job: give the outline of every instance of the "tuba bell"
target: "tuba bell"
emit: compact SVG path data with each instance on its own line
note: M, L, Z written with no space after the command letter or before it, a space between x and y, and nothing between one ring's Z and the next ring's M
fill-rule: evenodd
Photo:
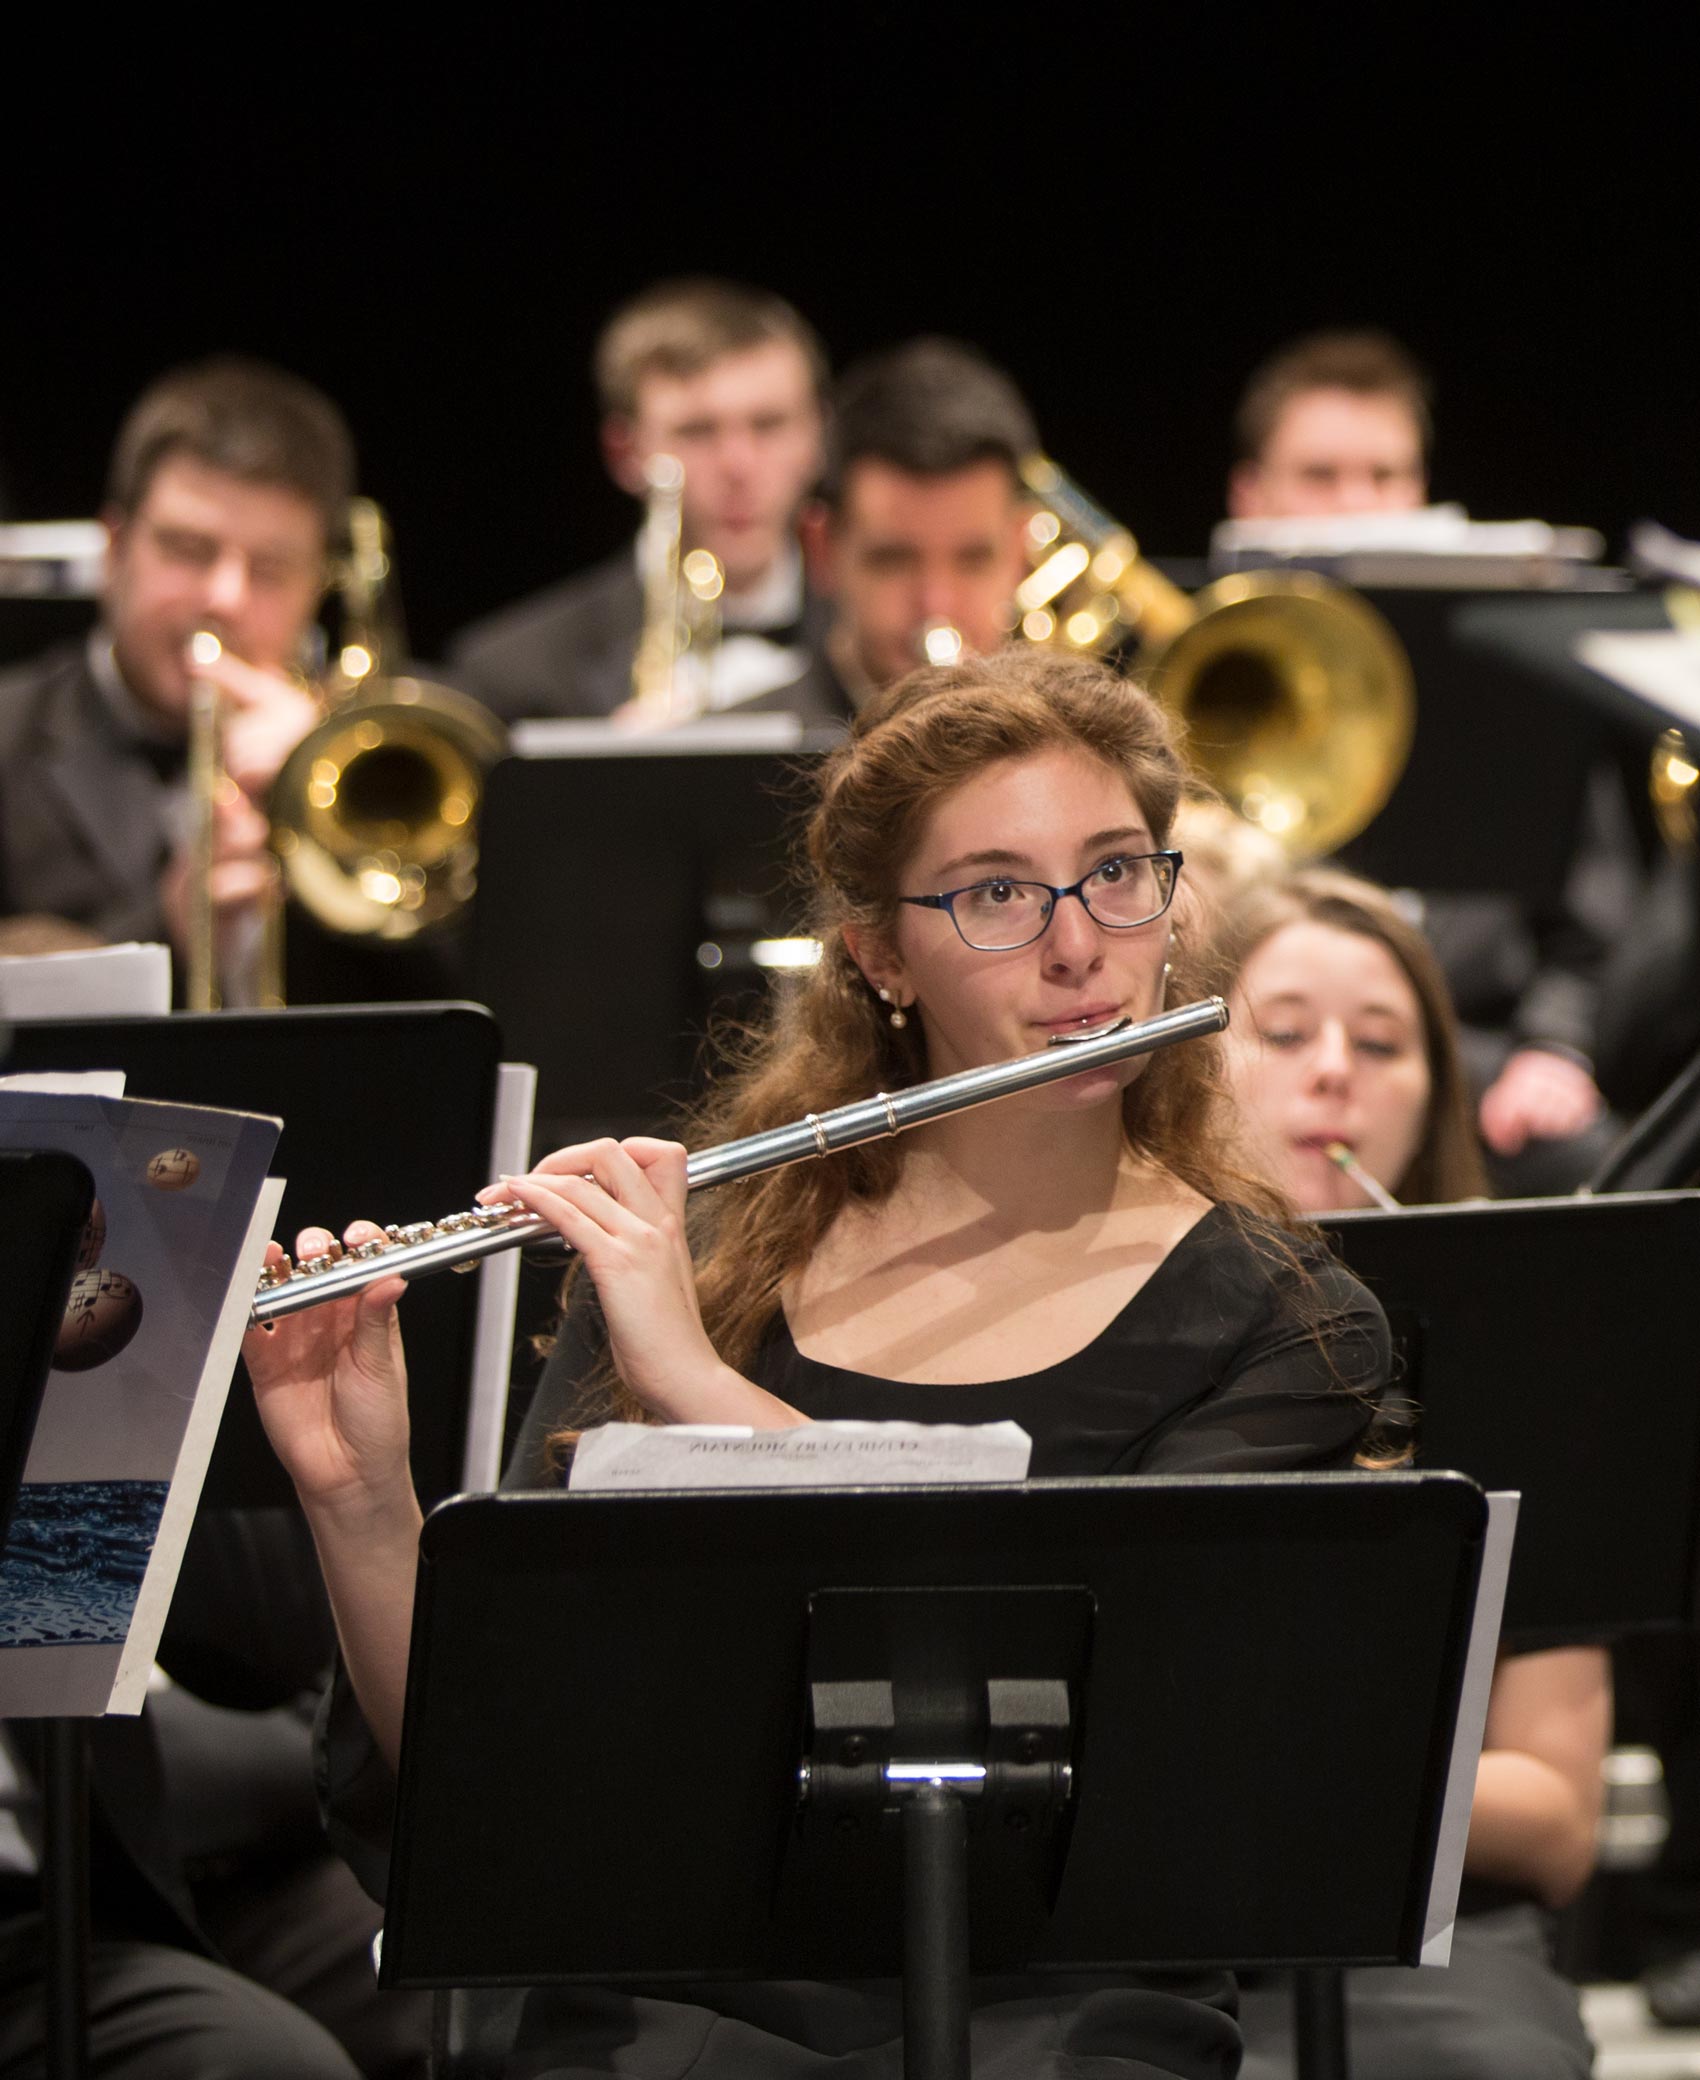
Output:
M1022 481L1039 503L1027 531L1034 567L1016 593L1022 638L1100 654L1133 638L1138 675L1186 726L1188 754L1234 811L1278 842L1291 858L1314 858L1334 850L1364 828L1385 804L1409 757L1415 714L1411 671L1403 648L1383 618L1356 594L1309 572L1251 572L1227 576L1190 598L1140 555L1135 539L1046 457L1037 454L1022 464Z
M386 662L404 653L391 570L387 524L375 502L358 498L350 504L350 551L337 581L342 601L341 646L323 688L329 712L286 759L270 794L272 842L289 893L332 933L391 941L405 941L455 916L475 892L478 820L487 772L506 747L506 731L479 703L439 683L386 673Z

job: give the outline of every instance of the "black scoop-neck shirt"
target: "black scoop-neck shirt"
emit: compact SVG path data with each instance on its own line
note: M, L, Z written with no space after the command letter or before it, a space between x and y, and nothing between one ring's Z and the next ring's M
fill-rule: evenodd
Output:
M811 1359L798 1350L782 1312L770 1324L748 1376L812 1419L902 1420L929 1423L1018 1422L1033 1440L1032 1477L1316 1470L1349 1466L1373 1415L1390 1366L1388 1328L1377 1300L1323 1247L1224 1206L1213 1206L1181 1237L1105 1329L1075 1353L1034 1373L982 1383L930 1384L884 1379ZM594 1307L575 1305L542 1378L503 1484L511 1489L557 1485L560 1476L547 1439L583 1418L577 1392L595 1352Z

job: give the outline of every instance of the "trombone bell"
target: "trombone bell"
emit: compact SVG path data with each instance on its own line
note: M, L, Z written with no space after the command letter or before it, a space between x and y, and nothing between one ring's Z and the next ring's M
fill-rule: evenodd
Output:
M1382 617L1356 594L1308 572L1251 572L1223 578L1191 599L1139 554L1134 538L1045 456L1032 456L1022 465L1022 481L1039 503L1027 526L1033 569L1015 595L1019 632L1025 639L1092 654L1113 652L1133 638L1137 674L1185 725L1189 757L1234 811L1276 840L1290 858L1312 858L1335 850L1364 828L1386 803L1407 761L1414 732L1414 693L1406 652Z

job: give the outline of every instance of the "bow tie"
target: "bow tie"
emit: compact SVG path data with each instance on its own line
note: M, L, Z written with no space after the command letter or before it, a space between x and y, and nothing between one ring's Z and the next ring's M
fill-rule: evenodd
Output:
M759 625L725 624L723 633L726 638L743 635L752 636L781 647L798 647L804 640L804 623L801 614L787 622Z

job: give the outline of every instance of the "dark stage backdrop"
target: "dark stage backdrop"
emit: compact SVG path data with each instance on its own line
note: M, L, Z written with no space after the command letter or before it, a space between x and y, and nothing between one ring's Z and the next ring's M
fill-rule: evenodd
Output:
M296 366L341 399L359 437L367 486L392 509L413 635L427 655L462 622L609 549L630 517L599 471L585 359L609 305L660 273L710 269L772 284L813 316L838 361L923 329L966 336L1006 363L1030 394L1049 448L1157 551L1195 551L1218 513L1231 403L1250 363L1276 341L1315 324L1382 322L1408 340L1435 372L1441 425L1433 488L1485 517L1536 516L1621 530L1641 513L1700 536L1700 417L1696 404L1692 25L1643 48L1626 40L1634 15L1593 18L1561 44L1550 15L1488 47L1478 21L1281 9L1244 28L1230 9L1160 20L1143 8L999 20L999 31L879 5L840 13L563 13L558 26L519 32L494 13L384 38L354 17L265 16L201 29L80 24L20 31L8 65L5 321L0 327L0 466L16 516L67 516L92 509L116 419L143 381L182 357L237 347Z

